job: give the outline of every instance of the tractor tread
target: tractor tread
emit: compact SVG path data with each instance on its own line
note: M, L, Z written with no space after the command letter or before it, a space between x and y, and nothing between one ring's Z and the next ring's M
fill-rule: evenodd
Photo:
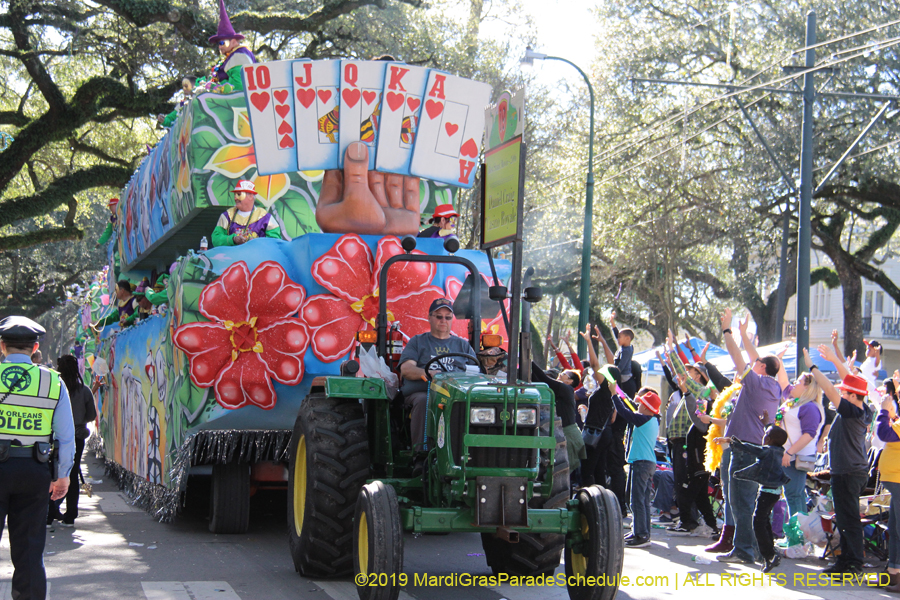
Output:
M341 398L330 398L321 392L308 395L301 405L295 425L291 443L288 497L288 521L290 550L296 570L307 577L343 577L352 572L353 535L353 519L357 496L368 475L369 459L366 423L361 405L357 402ZM306 499L301 531L297 532L294 515L295 471L296 453L301 436L306 440Z

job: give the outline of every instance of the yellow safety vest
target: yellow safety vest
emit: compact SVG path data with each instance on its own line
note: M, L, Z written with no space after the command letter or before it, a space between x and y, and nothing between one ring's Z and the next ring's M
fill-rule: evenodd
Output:
M38 442L51 442L53 414L60 398L62 384L58 374L33 364L23 363L1 363L0 368L0 398L6 397L0 405L0 440L13 440L24 446L31 446Z

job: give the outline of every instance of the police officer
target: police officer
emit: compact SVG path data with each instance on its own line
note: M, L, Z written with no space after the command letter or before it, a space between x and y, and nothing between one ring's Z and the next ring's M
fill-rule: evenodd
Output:
M75 444L72 411L68 393L56 372L31 363L31 355L38 349L38 337L46 332L40 325L25 317L11 316L0 321L0 349L7 358L0 364L0 533L8 515L9 525L10 555L14 568L12 583L12 597L21 600L44 600L46 596L46 576L42 557L46 535L45 525L50 498L59 499L65 496L69 485L69 473L73 465ZM59 440L60 448L55 467L49 462L51 437Z

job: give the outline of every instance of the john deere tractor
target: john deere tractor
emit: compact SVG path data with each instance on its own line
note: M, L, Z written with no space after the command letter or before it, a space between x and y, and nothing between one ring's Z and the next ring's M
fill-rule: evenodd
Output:
M615 495L598 485L580 489L572 498L565 438L552 391L545 385L527 381L531 367L525 342L517 378L498 379L481 372L443 372L430 379L426 413L426 458L420 474L409 430L409 413L382 378L358 377L359 362L350 359L342 365L341 376L317 377L299 411L293 432L289 470L288 515L291 554L297 571L308 577L325 578L354 576L361 600L397 599L401 587L413 580L403 573L403 533L480 532L487 563L494 575L552 577L565 551L565 583L572 599L611 600L616 594L623 563L622 517ZM476 351L484 343L500 344L480 332L483 277L472 262L463 257L412 254L416 239L408 237L401 242L407 253L389 259L380 273L379 314L376 331L357 334L363 348L372 343L387 365L397 371L386 305L387 271L399 263L419 261L461 265L468 269L469 294L460 294L453 311L473 323L470 342ZM495 280L488 297L500 310L508 292ZM508 326L511 352L519 329L513 321ZM529 287L523 295L527 301L539 298L539 291ZM515 369L517 360L510 360L510 370ZM438 359L429 362L443 369Z

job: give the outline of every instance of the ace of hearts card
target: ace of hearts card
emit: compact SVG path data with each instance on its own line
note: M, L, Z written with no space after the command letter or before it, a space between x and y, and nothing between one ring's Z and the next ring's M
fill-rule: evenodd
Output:
M296 168L301 171L338 169L339 163L339 136L340 72L341 60L322 60L318 61L302 60L293 62L293 90L295 103L296 127L298 138L304 142L298 146Z
M384 78L385 68L388 63L384 61L369 61L341 60L341 68L339 122L340 133L339 144L339 164L342 169L346 148L352 143L360 141L368 146L370 171L375 169L376 147L380 117L380 101Z
M480 152L484 132L485 108L490 102L492 87L488 84L462 78L432 69L429 74L419 124L419 128L410 166L410 174L455 186L470 188L474 185L477 158Z
M376 169L380 171L408 175L416 136L429 69L424 67L413 66L402 63L387 63L383 86L384 93L380 108L381 122L377 142Z
M257 164L258 175L271 175L295 171L297 163L297 139L295 129L293 93L292 83L292 61L287 60L253 64L243 67L244 88Z

